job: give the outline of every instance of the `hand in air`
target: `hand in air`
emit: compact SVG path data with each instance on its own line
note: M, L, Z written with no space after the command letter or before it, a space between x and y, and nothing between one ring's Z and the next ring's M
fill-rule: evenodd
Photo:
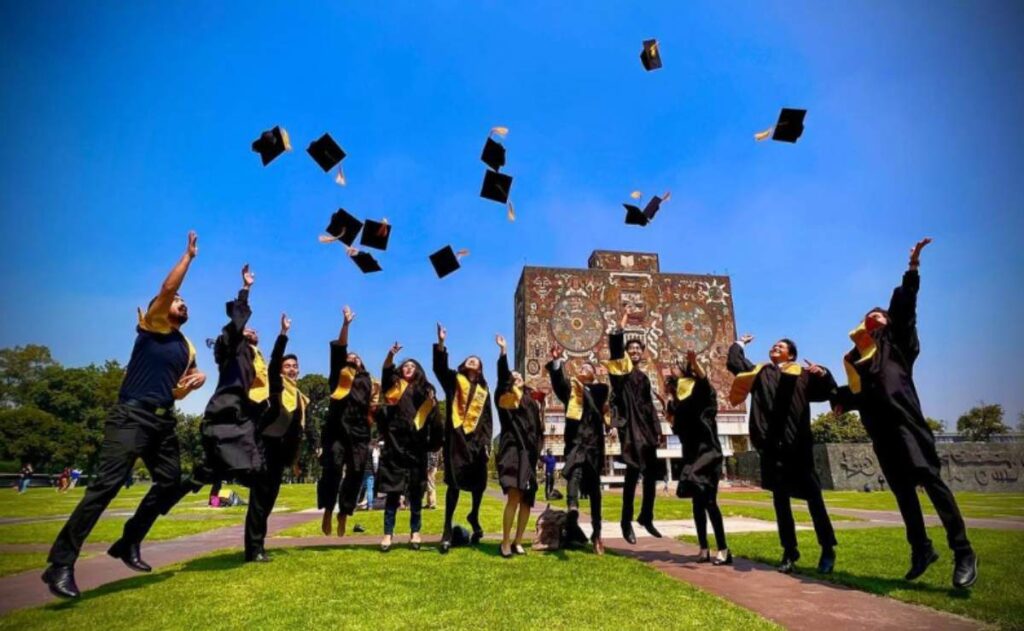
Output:
M445 328L439 321L436 326L437 326L437 338L439 343L442 344L445 342L447 333Z
M188 241L186 250L186 254L191 258L195 258L198 252L197 239L197 233L194 231L190 231L188 234Z
M343 309L343 314L344 322L347 324L351 323L355 319L356 315L350 308L347 304Z
M812 374L816 376L823 376L827 371L822 367L810 361L805 359L804 361L806 370Z
M557 344L553 344L550 349L550 355L552 360L556 360L560 359L563 355L564 350L561 346Z
M281 335L287 335L288 331L290 330L291 322L286 313L282 312L281 317L280 323L281 327Z
M496 343L500 348L503 354L507 348L507 344L505 338L501 334L497 334L495 338Z
M243 267L241 272L244 288L248 289L254 282L255 274L251 272L248 262Z
M909 265L912 269L918 267L920 263L920 254L924 247L931 243L932 239L926 237L919 241L910 251L910 256Z
M397 355L403 347L396 341L389 350L389 355L393 357Z
M743 334L739 339L743 344L747 344L751 343L754 339L754 336L750 334Z

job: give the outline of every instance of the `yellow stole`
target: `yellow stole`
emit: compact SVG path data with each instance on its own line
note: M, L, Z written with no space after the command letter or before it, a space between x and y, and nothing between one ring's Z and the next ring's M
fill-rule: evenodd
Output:
M255 346L251 346L254 353L253 362L253 366L255 375L248 394L251 401L255 403L261 403L265 401L269 398L269 379L267 366L260 350Z
M848 355L844 357L844 366L847 376L849 388L855 394L859 393L862 388L860 376L854 367L871 359L877 353L877 346L873 338L867 330L863 321L849 333L849 338L853 341L860 358L853 362L851 362Z
M356 369L351 366L347 366L340 371L337 386L330 398L336 400L343 400L349 395L356 375ZM407 383L402 380L401 383Z
M584 384L574 377L570 381L570 394L568 402L566 406L566 420L580 421L582 417L585 398Z
M472 384L464 375L459 372L456 376L456 390L455 405L452 410L452 425L456 428L462 428L464 432L468 434L474 431L485 406L488 395L487 389L481 384L477 384L472 400L468 399Z
M396 405L408 389L409 383L403 379L399 379L393 387L384 394L384 398L388 405ZM417 430L422 429L428 416L434 408L436 403L433 397L428 397L419 407L414 418L414 424Z
M606 360L603 363L611 375L620 376L628 375L633 369L633 365L631 360L628 355L621 358Z
M498 404L499 408L507 410L513 410L519 408L523 393L523 388L514 385L510 390L499 397Z
M167 318L167 314L155 314L148 312L144 313L140 307L137 310L139 328L154 333L167 334L173 332L174 329ZM181 334L187 346L189 357L185 371L179 379L178 385L172 391L173 397L177 400L183 399L189 394L190 390L180 385L181 379L183 379L195 361L196 355L196 349L188 337L183 334Z
M281 394L281 402L282 406L287 412L292 413L298 408L300 409L300 424L304 429L306 408L309 402L308 397L298 389L297 382L282 375L283 385L283 390Z
M681 377L677 379L675 394L676 401L683 401L691 396L696 382L695 379L688 377Z
M766 364L758 364L750 371L741 373L736 376L732 384L729 395L729 400L732 405L736 406L743 402L749 394L755 379L759 373ZM789 362L780 366L781 373L793 376L799 376L802 372L802 368L796 362Z

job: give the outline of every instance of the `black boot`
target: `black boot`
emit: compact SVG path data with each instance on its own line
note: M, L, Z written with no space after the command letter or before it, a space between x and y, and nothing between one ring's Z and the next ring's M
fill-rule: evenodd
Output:
M121 538L108 549L107 554L112 557L121 560L126 566L135 571L140 572L152 572L152 567L141 559L140 547L139 544L129 544Z
M42 581L48 585L50 592L56 596L64 598L76 598L80 597L80 592L75 582L73 566L68 566L50 565L42 575Z
M644 527L650 535L656 538L661 538L662 536L660 532L654 527L653 519L640 519L637 523Z
M246 553L245 558L246 562L266 563L271 561L271 557L266 553L264 549L261 548L252 552Z
M930 565L938 561L939 556L930 544L928 547L921 550L912 552L911 561L911 566L905 576L905 580L910 581L914 580L922 575Z
M977 581L978 575L978 560L972 549L965 552L959 552L955 554L954 570L952 582L954 587L958 589L963 589L970 588Z
M570 544L584 546L588 541L586 535L580 527L578 522L579 514L578 509L571 509L569 510L565 529L566 541Z
M834 547L823 547L819 561L817 571L822 574L831 574L834 568L836 557Z
M799 560L800 556L798 550L794 550L789 551L785 551L779 566L777 567L778 571L785 574L789 574L793 572L795 568L795 562Z
M484 535L484 532L475 514L471 514L467 516L467 521L473 530L470 539L470 544L475 546L480 542Z
M626 521L621 523L622 534L625 541L630 544L636 544L636 537L630 522Z
M439 548L439 552L442 554L447 554L451 547L452 533L450 529L445 529L443 532L442 537Z

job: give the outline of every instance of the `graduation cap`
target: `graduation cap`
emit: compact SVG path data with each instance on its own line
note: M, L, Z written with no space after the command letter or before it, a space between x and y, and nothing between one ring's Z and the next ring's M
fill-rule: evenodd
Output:
M488 137L485 144L481 157L482 161L495 171L499 171L501 167L505 165L506 159L506 151L503 145L495 141L490 137Z
M258 139L254 141L251 146L253 151L260 154L261 159L263 166L267 165L283 153L291 150L291 143L287 132L279 126L275 126L270 130L264 131Z
M362 245L386 251L391 231L391 226L385 217L381 222L368 219L365 222L360 243Z
M623 204L627 211L625 222L626 224L633 225L646 226L649 222L649 220L644 213L638 206L631 204Z
M650 39L643 42L643 49L640 56L643 65L646 71L659 70L662 66L658 41L655 39Z
M762 141L770 138L776 141L795 143L800 137L804 131L804 127L803 123L807 110L801 109L783 108L780 113L778 120L775 126L754 135L756 141Z
M501 167L505 166L506 158L506 151L504 145L495 140L494 135L503 138L508 134L508 127L493 127L490 131L480 159L491 168L486 171L480 194L481 197L507 205L507 215L510 222L515 220L515 208L509 198L513 178L506 174L499 173Z
M429 257L432 264L438 277L443 278L452 273L460 268L459 258L469 254L468 250L463 249L455 252L452 247L449 245L434 253Z
M481 197L501 203L507 203L513 179L511 176L494 171L488 170L485 174L480 195Z
M344 151L334 140L329 133L326 133L308 146L307 151L314 160L322 169L326 173L336 166L339 168L335 178L335 182L342 186L346 185L346 179L340 163L347 155Z
M623 205L627 211L625 221L626 224L633 225L645 226L652 221L657 213L660 209L660 205L671 197L671 192L667 192L661 197L654 195L642 210L635 204L624 203ZM633 191L630 196L635 200L639 200L643 194L639 191Z
M350 247L347 253L363 274L373 273L382 271L382 268L377 260L368 252L358 250Z
M352 245L363 226L363 223L349 213L343 208L339 208L332 216L330 222L325 230L330 236L319 236L320 243L329 243L333 241L339 240L348 246Z

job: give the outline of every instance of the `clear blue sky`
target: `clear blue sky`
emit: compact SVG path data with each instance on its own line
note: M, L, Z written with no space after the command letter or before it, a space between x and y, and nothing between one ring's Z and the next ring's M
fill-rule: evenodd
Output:
M6 239L0 259L0 347L41 342L68 366L130 355L136 305L146 303L183 248L188 228L200 232L200 254L183 289L193 314L186 331L196 342L217 332L244 261L255 269L254 322L269 344L282 309L293 316L293 344L305 371L326 371L328 340L335 336L344 303L358 311L351 345L376 367L395 338L426 362L436 319L448 324L453 354L480 353L492 364L495 331L513 336L513 292L523 265L583 266L593 248L658 251L664 271L730 273L739 329L756 333L755 356L781 335L796 338L803 354L840 372L847 332L868 307L886 303L905 266L907 250L921 235L936 238L924 255L920 315L923 352L916 371L926 413L949 422L979 400L1004 404L1013 425L1024 403L1020 379L1024 213L1019 187L1024 169L1024 4L1017 2L678 3L588 2L574 7L548 2L129 3L3 2L0 24L1 228ZM395 227L383 274L362 277L338 246L321 246L315 239L339 205L363 217L388 217ZM484 167L477 159L488 128L508 125L508 162L519 219L510 225L501 206L477 198ZM304 153L305 145L328 130L347 151L348 188L337 187ZM625 227L620 204L634 188L650 194L671 188L674 197L648 229ZM808 108L807 131L797 145L752 142L784 106ZM260 131L276 124L286 127L298 148L264 170L248 146ZM447 243L473 250L462 272L436 281L425 255ZM645 74L637 58L643 38L660 39L665 68ZM195 412L204 406L209 386L184 406ZM200 362L213 373L212 357L203 349Z

